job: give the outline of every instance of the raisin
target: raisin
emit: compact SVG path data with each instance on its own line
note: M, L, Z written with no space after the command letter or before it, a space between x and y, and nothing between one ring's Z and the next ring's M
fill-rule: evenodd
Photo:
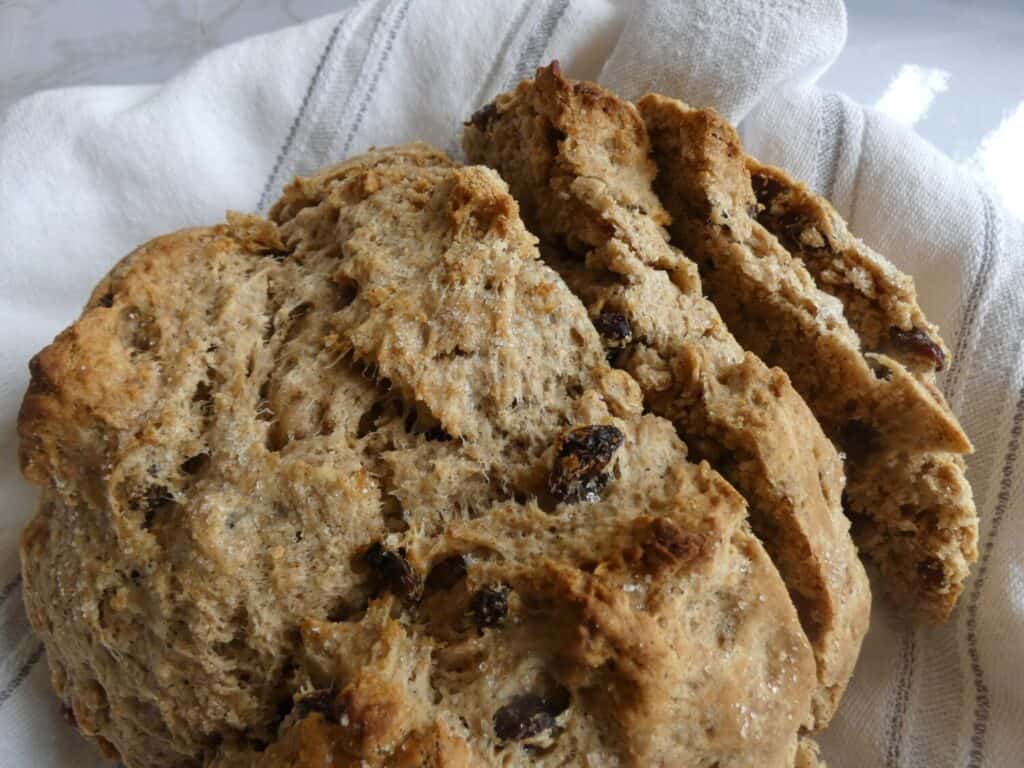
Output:
M129 503L133 509L147 511L156 509L173 501L173 496L167 487L163 485L153 485L147 487L142 496L136 497Z
M890 339L894 346L902 352L930 360L937 371L941 371L945 363L945 355L941 347L924 331L915 327L907 331L894 326L890 328Z
M631 341L633 337L631 324L626 316L620 313L611 311L602 311L593 322L596 329L605 341L606 346L617 349L623 348Z
M109 308L113 306L114 300L114 294L111 292L107 292L99 298L97 303L100 307Z
M364 601L352 602L344 600L338 600L326 613L326 619L333 623L340 623L352 621L364 614L368 606L368 602Z
M759 202L767 208L769 208L774 200L783 190L782 184L776 180L760 174L753 174L751 179L753 190Z
M29 370L31 377L29 385L28 392L32 394L51 394L56 391L54 383L50 376L43 366L39 353L30 359L29 364Z
M435 591L451 589L466 576L467 572L466 558L459 553L445 558L431 568L425 582L425 586L427 590Z
M406 552L403 547L394 552L384 547L379 541L370 546L364 555L365 562L373 571L385 588L402 598L412 600L418 598L421 586L419 577L406 559Z
M415 408L409 411L404 420L404 428L407 433L411 434L415 432L419 415Z
M469 121L463 124L468 126L471 125L482 131L486 131L491 123L498 115L498 109L495 102L491 101L473 113Z
M614 426L604 425L592 425L573 429L561 435L556 445L555 458L549 478L549 489L554 496L561 501L572 503L598 501L610 478L605 469L624 440L624 434Z
M152 315L134 306L130 306L121 311L118 321L118 332L123 346L127 349L132 349L138 352L148 352L153 350L158 346L161 336L160 326Z
M337 720L336 696L331 689L320 689L305 694L296 700L291 712L292 719L299 720L315 712L323 714L327 720Z
M800 234L808 225L807 221L801 213L797 211L787 209L782 215L777 218L778 224L778 228L785 233L782 239L787 239L790 244L789 250L800 250Z
M181 471L185 474L192 475L196 475L201 473L208 467L210 460L209 454L205 453L199 453L185 460L181 466Z
M865 357L865 360L877 379L888 381L891 380L893 373L889 367L872 357Z
M946 580L944 571L941 561L933 557L929 557L919 562L917 570L922 583L925 588L936 592L945 586Z
M874 427L859 420L850 420L842 430L839 441L842 449L851 460L861 460L877 450L878 446L879 434Z
M326 721L333 723L339 722L341 713L334 690L326 689L319 689L300 695L291 702L284 701L279 707L278 714L281 719L280 730L282 731L293 726L298 722L315 713L321 714Z
M199 406L200 414L205 418L211 416L213 412L213 391L211 383L206 381L200 381L197 385L191 401Z
M169 489L163 485L151 485L141 494L130 499L128 504L130 509L143 512L144 516L143 529L149 530L152 526L157 512L172 503L174 499Z
M500 626L508 614L508 601L509 587L499 584L484 587L477 591L471 599L470 608L477 626L481 631L486 628Z
M673 522L664 518L656 518L651 523L647 532L647 540L643 546L643 561L650 570L657 572L662 568L677 564L685 564L696 560L704 553L706 545L705 538L700 534L682 530Z
M555 728L557 716L569 706L568 692L562 691L560 696L554 697L541 696L536 694L525 694L517 696L497 710L493 718L495 733L502 741L523 740Z
M452 441L452 437L442 426L438 425L429 428L424 433L424 437L427 441L444 442Z

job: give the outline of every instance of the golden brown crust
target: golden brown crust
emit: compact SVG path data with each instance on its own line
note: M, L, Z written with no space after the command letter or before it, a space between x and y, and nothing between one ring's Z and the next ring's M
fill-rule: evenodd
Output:
M711 461L749 500L755 532L763 539L795 600L818 659L820 688L814 699L817 724L827 723L852 672L868 620L870 592L840 508L843 479L839 457L782 370L770 370L737 344L702 291L695 264L666 243L668 215L651 187L655 172L646 131L636 108L593 84L567 81L553 66L539 70L536 78L497 98L486 120L468 123L463 140L469 157L500 170L522 207L527 224L545 241L542 254L585 302L596 325L616 335L609 352L614 364L627 370L641 386L647 408L673 421L690 448Z
M858 543L879 564L889 590L918 615L941 620L952 610L976 553L977 516L957 455L971 450L970 443L935 384L933 371L948 355L936 331L917 307L911 280L853 238L832 207L774 169L757 164L745 156L734 129L710 109L693 109L680 102L652 94L639 102L652 137L659 166L658 189L674 217L671 235L699 261L705 286L739 340L770 363L784 367L834 442L844 451L850 483L846 493L847 511L859 520Z
M588 754L618 764L788 765L809 717L815 662L782 581L746 524L743 499L705 463L690 463L671 423L643 412L639 387L625 372L612 369L585 309L539 257L503 182L487 168L459 168L430 149L410 147L373 153L291 186L270 221L233 215L224 226L169 235L140 248L105 277L79 322L40 355L21 426L26 473L44 487L41 507L21 540L28 617L45 644L55 686L88 737L116 751L127 766L567 765Z

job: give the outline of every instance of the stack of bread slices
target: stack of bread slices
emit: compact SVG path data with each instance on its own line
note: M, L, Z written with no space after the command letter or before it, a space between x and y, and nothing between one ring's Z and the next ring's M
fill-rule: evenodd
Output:
M949 353L917 304L911 279L854 237L830 205L784 173L745 156L734 129L712 111L651 94L634 105L591 83L569 81L554 63L474 114L464 129L465 166L421 143L374 151L290 184L267 218L231 213L224 224L159 237L124 258L96 287L81 317L36 357L19 421L22 471L42 488L41 504L21 539L26 606L47 650L55 688L80 731L129 768L187 766L791 766L821 765L812 734L828 724L850 679L868 623L871 594L861 555L876 567L878 585L905 611L935 622L952 610L976 552L977 520L961 457L972 449L934 382Z

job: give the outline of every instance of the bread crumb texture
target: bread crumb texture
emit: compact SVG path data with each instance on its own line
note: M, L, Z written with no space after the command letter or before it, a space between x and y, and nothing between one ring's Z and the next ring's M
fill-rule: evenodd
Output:
M671 237L699 263L705 288L739 342L769 363L783 368L843 454L848 481L844 504L859 546L878 566L883 586L905 612L930 620L946 619L961 594L971 564L977 559L978 520L962 457L973 448L936 384L936 373L948 362L948 349L917 303L912 280L852 235L830 204L778 169L765 166L744 155L735 129L711 109L694 109L679 101L651 94L637 104L649 130L659 173L656 188L673 218Z
M84 735L129 767L210 766L789 766L810 752L800 730L811 724L816 660L782 578L748 525L745 499L705 461L692 461L673 421L643 408L661 362L613 367L589 309L543 261L504 182L491 169L458 166L427 146L412 145L370 153L290 185L268 220L232 213L225 224L162 236L130 254L98 285L79 320L36 356L19 423L22 471L43 489L39 510L21 538L25 599L32 624L45 643L54 685ZM733 347L737 373L716 386L745 391L741 371L755 364ZM655 211L658 201L641 187L637 203Z

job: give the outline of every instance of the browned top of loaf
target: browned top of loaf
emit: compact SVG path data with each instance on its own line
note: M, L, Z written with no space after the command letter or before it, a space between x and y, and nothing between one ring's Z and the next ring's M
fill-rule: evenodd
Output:
M160 237L128 256L99 284L80 319L37 356L19 425L24 473L44 488L42 502L21 543L29 619L45 643L55 685L85 733L130 767L293 765L330 753L339 765L493 765L648 764L790 765L809 712L814 662L781 579L745 523L744 501L707 463L692 464L671 423L644 413L637 382L610 367L586 311L538 256L503 182L486 168L460 168L426 146L370 153L289 188L270 221L232 214L227 224Z

